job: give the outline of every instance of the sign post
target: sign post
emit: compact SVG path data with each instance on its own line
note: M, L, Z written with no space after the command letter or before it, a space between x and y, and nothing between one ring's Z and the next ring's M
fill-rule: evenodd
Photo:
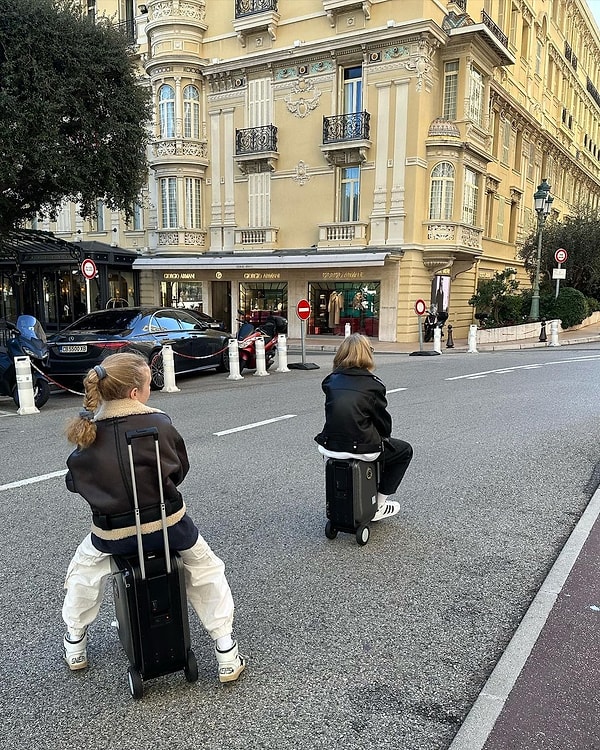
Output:
M288 368L297 369L302 369L306 370L311 369L319 369L319 366L313 363L306 363L306 354L305 335L306 321L310 318L311 312L311 307L309 301L305 299L298 300L296 307L296 314L301 322L301 347L302 359L301 363L288 363Z
M562 248L558 248L555 253L555 260L558 264L558 268L553 269L553 279L556 279L555 299L558 297L559 293L560 280L566 278L566 269L562 269L562 264L567 261L568 256L567 251Z
M84 259L81 264L81 270L86 282L86 303L87 313L91 313L90 284L90 280L95 278L97 274L97 268L95 262L91 259Z
M414 310L418 317L419 347L419 351L412 352L408 356L421 356L436 355L441 353L440 351L432 350L433 351L423 349L423 341L422 316L427 312L427 306L424 300L419 298L416 301L414 305Z

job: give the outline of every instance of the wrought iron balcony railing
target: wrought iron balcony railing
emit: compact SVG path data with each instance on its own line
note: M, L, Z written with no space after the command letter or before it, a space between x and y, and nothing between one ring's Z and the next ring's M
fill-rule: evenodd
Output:
M483 9L481 12L482 22L494 35L500 42L505 48L508 48L508 37Z
M363 112L351 113L323 118L323 144L358 140L368 140L370 132L370 114L364 110Z
M466 12L467 4L467 0L453 0L454 3L464 12Z
M236 19L264 12L276 12L278 0L235 0L235 17Z
M252 154L277 151L277 127L273 125L268 125L251 128L243 129L236 129L235 141L236 147L236 155Z

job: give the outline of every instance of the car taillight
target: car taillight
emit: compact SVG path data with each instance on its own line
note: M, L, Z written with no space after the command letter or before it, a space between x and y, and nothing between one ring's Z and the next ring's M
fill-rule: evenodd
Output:
M104 348L117 350L126 347L128 344L128 342L114 341L116 342L103 342L102 345Z

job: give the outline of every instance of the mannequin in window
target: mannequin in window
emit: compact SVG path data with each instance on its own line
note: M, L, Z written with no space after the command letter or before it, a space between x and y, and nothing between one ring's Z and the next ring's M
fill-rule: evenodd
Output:
M334 290L329 297L328 306L328 324L329 328L334 328L334 326L339 324L340 320L340 313L343 307L343 293Z

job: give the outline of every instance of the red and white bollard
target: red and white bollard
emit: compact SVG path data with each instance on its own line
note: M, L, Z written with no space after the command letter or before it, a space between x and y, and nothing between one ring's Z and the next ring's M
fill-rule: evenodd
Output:
M265 341L264 343L264 337L260 336L255 339L256 363L256 370L254 374L256 376L265 376L269 374L266 368Z
M290 371L287 365L287 338L285 334L279 334L277 340L277 365L276 372L288 372Z
M173 353L172 346L168 344L164 344L162 348L163 371L164 381L164 385L161 391L169 393L172 392L178 392L181 390L176 386L175 375L174 357Z
M239 351L239 347L237 339L234 338L229 340L228 347L229 372L227 379L237 380L244 379L240 372Z
M39 413L39 409L35 405L32 373L30 360L28 356L20 356L14 358L19 403L18 414L23 415Z

